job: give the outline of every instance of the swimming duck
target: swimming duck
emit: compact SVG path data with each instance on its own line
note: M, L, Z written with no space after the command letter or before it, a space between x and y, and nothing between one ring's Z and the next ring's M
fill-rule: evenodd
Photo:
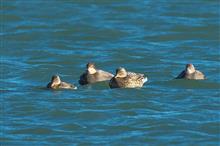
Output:
M116 69L116 75L110 80L109 84L110 88L135 88L142 87L144 83L148 81L147 77L144 77L144 74L141 74L132 72L128 72L124 69L126 68L119 67L121 68Z
M110 80L113 76L114 75L110 73L105 71L96 69L95 64L93 63L88 63L86 66L87 69L85 73L83 73L80 77L79 84L84 85L98 82Z
M63 82L61 80L59 76L57 75L53 75L51 79L51 81L52 82L48 83L47 88L54 89L77 89L77 87L69 83Z
M197 80L201 80L205 79L205 75L201 72L195 69L194 65L192 64L187 64L184 71L183 71L175 78L178 79L182 79Z

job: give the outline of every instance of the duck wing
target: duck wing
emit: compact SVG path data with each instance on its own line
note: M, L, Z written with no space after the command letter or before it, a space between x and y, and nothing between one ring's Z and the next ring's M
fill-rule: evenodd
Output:
M205 75L201 72L197 70L196 70L193 76L195 77L193 78L200 80L201 79L205 79Z
M60 86L59 84L59 88L68 89L76 89L76 87L69 83L64 82L61 82Z
M97 70L96 74L95 75L97 80L101 81L110 80L114 75L108 72L101 70Z
M128 74L127 78L129 78L129 82L133 84L135 84L139 86L141 86L146 82L148 81L148 78L143 75L145 74L136 73L132 72L128 72Z
M132 72L128 72L128 77L133 80L136 81L143 81L144 78L145 80L144 74L136 73Z

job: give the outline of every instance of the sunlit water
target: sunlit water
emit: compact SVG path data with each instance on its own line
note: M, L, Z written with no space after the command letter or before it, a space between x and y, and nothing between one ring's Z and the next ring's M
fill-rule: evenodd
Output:
M136 0L60 0L52 1L36 0L10 1L2 0L0 13L1 34L1 68L0 72L1 132L0 141L2 145L118 145L211 145L215 146L219 145L220 129L220 99L220 78L219 9L220 5L218 0L186 0L182 1L174 0ZM116 68L120 66L124 67L128 70L147 74L149 81L142 89L109 89L107 82L82 87L78 85L79 76L85 69L85 64L90 61L95 62L99 68L114 73ZM173 80L184 68L186 63L192 63L208 77L206 81L197 81ZM59 74L64 81L70 82L78 86L78 91L68 91L64 90L54 91L44 89L53 74Z

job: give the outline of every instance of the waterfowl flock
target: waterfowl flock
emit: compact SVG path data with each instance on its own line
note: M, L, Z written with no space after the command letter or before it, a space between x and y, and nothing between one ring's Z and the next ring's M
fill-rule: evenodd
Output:
M86 66L86 71L80 76L79 83L80 85L84 85L96 83L98 82L109 81L109 87L112 88L141 88L148 80L148 79L145 75L140 73L128 72L125 68L119 67L116 71L115 75L114 75L110 73L96 68L95 64L93 63L88 63ZM193 64L187 64L185 68L175 79L199 80L203 80L205 79L205 75L201 72L195 69L195 68ZM61 81L60 77L57 75L53 75L50 82L48 83L47 88L52 89L78 89L75 85Z

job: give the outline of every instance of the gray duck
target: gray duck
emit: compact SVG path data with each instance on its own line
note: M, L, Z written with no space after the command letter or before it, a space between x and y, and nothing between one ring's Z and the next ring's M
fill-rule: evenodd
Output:
M113 76L114 75L110 73L102 70L96 69L96 67L94 63L89 63L86 65L86 69L88 69L81 75L79 80L79 84L83 85L90 84L98 82L110 80Z
M192 64L187 64L185 68L186 69L182 71L176 78L177 79L181 79L196 80L203 80L205 79L205 75L201 72L195 69L194 65Z
M51 81L52 82L48 83L47 88L54 89L77 89L77 87L69 83L63 82L61 80L59 76L57 75L53 75L51 79Z

